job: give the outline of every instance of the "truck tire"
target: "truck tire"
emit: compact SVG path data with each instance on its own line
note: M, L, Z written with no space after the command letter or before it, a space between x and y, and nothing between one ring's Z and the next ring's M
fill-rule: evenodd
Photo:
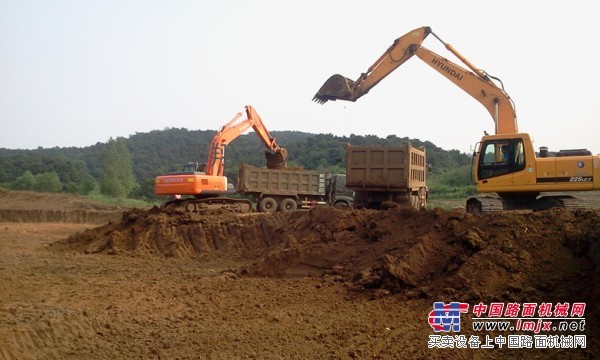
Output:
M275 199L271 197L263 197L258 204L258 208L260 212L273 212L277 210L277 203Z
M297 204L295 200L291 198L286 198L282 200L279 206L279 209L284 212L294 211L297 210Z
M415 209L417 210L421 210L420 209L419 197L418 194L411 194L410 197L411 206Z
M185 204L185 210L188 212L192 213L197 211L197 208L195 203L193 202L189 202Z
M351 206L347 203L343 201L339 201L334 204L333 207L339 209L346 209L350 207Z

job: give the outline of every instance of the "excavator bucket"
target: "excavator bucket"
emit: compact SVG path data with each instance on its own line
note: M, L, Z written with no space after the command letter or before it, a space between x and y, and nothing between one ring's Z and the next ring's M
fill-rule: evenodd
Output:
M330 77L323 85L314 96L313 101L323 104L330 100L346 100L355 101L354 96L354 81L341 75L337 74Z
M288 153L285 148L280 148L275 151L265 150L265 155L267 162L267 169L283 169L287 168L287 163Z

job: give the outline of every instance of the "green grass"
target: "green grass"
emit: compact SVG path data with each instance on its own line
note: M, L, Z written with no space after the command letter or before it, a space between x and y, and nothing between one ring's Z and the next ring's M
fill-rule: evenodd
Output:
M141 208L150 207L157 204L138 199L124 198L114 198L110 197L100 194L91 194L84 197L94 201L110 205L115 205L120 206Z
M431 197L428 200L427 208L429 209L436 208L449 209L460 208L458 207L464 208L466 201L466 197L462 199L447 199Z

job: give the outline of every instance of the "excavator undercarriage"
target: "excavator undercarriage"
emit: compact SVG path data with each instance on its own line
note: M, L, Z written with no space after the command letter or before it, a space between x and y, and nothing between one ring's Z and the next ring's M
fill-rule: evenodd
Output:
M162 209L167 212L172 212L183 211L191 213L201 213L207 210L215 210L219 209L239 213L247 213L253 211L253 205L251 201L247 199L226 197L224 196L214 196L205 198L199 197L178 199L167 202L163 204Z
M555 195L550 195L527 197L529 196L519 196L505 197L490 195L479 195L468 198L466 204L466 212L476 215L482 215L502 211L521 211L526 212L547 210L554 208L563 208L571 210L586 208L585 204L582 200L570 195L559 194Z

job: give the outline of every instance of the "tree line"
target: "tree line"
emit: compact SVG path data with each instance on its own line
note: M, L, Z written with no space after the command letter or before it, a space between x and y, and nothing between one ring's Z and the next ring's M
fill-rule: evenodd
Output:
M72 147L39 148L32 150L20 150L0 149L0 184L6 188L41 191L68 192L87 194L95 190L112 197L134 197L149 200L156 199L153 192L154 178L158 175L181 170L184 164L191 161L202 163L206 161L209 143L217 132L209 130L189 130L181 128L170 128L146 133L137 133L127 138L110 139L106 142L82 148ZM288 166L335 173L345 173L345 148L347 144L358 146L393 146L409 142L414 146L426 148L427 160L434 170L432 178L446 179L450 186L467 186L470 176L463 175L469 172L471 156L455 150L443 150L430 142L391 135L385 138L369 135L335 136L331 134L315 134L293 131L272 132L279 145L288 149ZM231 183L235 184L239 167L243 163L265 167L264 146L253 132L241 136L231 142L225 151L225 173Z

